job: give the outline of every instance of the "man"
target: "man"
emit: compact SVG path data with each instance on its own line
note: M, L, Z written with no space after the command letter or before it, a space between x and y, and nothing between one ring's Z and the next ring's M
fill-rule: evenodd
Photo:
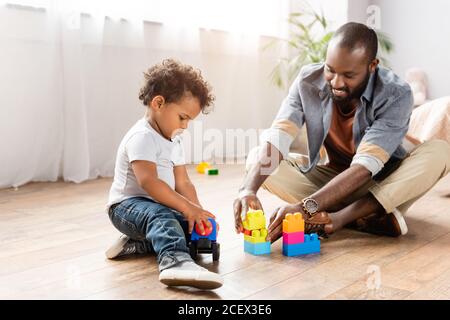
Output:
M316 232L324 238L345 226L353 226L363 231L392 236L407 234L407 226L403 216L407 209L448 173L450 166L450 145L440 140L426 142L416 147L408 154L401 144L408 129L413 103L411 88L391 71L378 66L376 33L365 25L357 23L347 23L338 29L329 43L325 63L306 65L300 72L290 89L270 129L265 130L262 136L262 145L251 151L247 161L247 173L234 204L235 226L238 233L243 231L241 218L249 208L258 209L263 208L256 194L261 186L289 203L277 209L270 218L267 238L273 242L282 235L282 220L287 213L301 212L305 220L305 232ZM309 163L303 163L289 154L289 147L303 125L306 125L309 155ZM322 146L326 151L329 161L324 165L318 165Z

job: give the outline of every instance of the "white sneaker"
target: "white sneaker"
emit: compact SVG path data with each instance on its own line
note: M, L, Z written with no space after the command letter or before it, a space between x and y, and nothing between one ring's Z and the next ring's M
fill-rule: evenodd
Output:
M195 287L201 289L215 289L221 287L223 284L223 278L219 274L211 272L204 268L198 265L191 261L184 261L178 265L164 270L160 273L159 277L159 281L168 286L188 286Z
M106 250L105 254L108 259L112 259L125 255L132 254L136 253L136 246L134 242L135 241L130 241L130 237L126 236L127 235L122 234L113 244L111 247Z

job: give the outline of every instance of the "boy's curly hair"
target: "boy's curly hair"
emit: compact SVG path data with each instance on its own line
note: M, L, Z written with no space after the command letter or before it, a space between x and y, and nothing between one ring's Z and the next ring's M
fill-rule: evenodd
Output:
M159 64L154 65L144 72L145 82L144 86L140 89L139 98L146 107L156 95L162 95L167 103L176 102L180 100L185 93L189 92L199 100L202 112L205 114L209 112L209 107L213 104L215 97L211 93L211 87L203 78L200 70L195 69L191 66L183 64L173 59L165 59Z

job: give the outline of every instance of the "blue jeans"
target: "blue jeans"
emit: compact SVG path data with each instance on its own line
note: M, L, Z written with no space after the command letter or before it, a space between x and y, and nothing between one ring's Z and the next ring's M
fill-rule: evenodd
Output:
M144 242L148 251L154 250L157 255L157 259L160 271L164 270L184 261L192 261L187 245L188 230L188 224L181 213L175 210L144 197L132 197L110 207L109 212L109 217L114 227L134 240Z

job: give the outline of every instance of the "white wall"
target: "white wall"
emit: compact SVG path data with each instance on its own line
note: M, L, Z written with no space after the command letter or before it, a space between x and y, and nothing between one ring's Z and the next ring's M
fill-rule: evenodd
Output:
M348 21L350 21L362 23L366 24L368 15L366 11L368 6L370 5L370 0L348 0L348 6L347 17Z
M396 49L387 57L392 68L398 75L404 78L406 70L413 67L421 68L427 73L429 84L429 100L450 95L450 86L448 80L448 73L450 66L450 22L448 18L450 11L450 0L435 0L431 1L421 0L362 0L350 0L349 7L349 20L365 22L365 11L369 3L380 7L381 30L391 36Z

